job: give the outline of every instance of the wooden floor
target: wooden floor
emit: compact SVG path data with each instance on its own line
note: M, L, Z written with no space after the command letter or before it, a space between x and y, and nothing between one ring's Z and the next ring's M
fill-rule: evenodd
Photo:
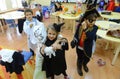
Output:
M84 72L84 76L82 76L82 77L78 75L76 68L76 57L77 59L75 49L71 49L71 47L68 48L70 48L66 53L67 68L67 72L72 78L73 79L120 79L120 61L119 63L120 57L117 58L117 61L116 61L114 66L111 65L112 60L114 55L113 56L114 46L112 46L112 42L110 45L108 49L109 50L105 50L106 40L102 39L98 39L96 43L96 49L95 53L94 53L92 58L88 65L89 69L89 72L87 73ZM3 33L0 33L0 46L2 46L4 48L15 49L19 49L28 50L27 45L27 39L25 34L24 34L20 36L15 33L13 34L12 35L7 32ZM32 79L34 71L34 61L30 60L24 67L25 69L22 74L23 74L24 79ZM5 68L2 66L0 66L0 79L18 79L14 73L12 74L11 75L5 72ZM68 39L70 44L71 39L72 41L73 34L71 29L63 29L62 31L62 35ZM101 59L106 62L106 65L102 66L99 66L97 63L98 59ZM54 21L53 19L45 19L44 22L46 26L50 23ZM56 79L63 79L63 78L62 74L61 76L57 76ZM67 21L68 23L69 25L69 21Z

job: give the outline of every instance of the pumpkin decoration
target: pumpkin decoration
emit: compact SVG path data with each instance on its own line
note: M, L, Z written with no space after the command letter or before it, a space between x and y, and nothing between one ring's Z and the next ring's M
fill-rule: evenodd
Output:
M68 10L68 8L66 6L64 9L64 12L67 12Z

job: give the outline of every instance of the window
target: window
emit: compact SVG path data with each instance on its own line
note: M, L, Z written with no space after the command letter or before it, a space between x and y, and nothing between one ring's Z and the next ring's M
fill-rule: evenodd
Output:
M23 8L22 4L22 0L16 0L17 2L18 8Z
M22 0L11 0L12 6L12 8L22 8Z
M11 0L12 6L12 8L17 8L17 4L16 0Z
M6 3L6 1L4 0L0 0L0 10L2 11L7 10Z

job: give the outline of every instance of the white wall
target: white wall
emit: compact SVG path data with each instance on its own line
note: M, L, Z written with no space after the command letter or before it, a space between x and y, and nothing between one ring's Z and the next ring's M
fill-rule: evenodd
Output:
M51 0L33 0L36 2L42 5L43 6L50 6L50 4Z

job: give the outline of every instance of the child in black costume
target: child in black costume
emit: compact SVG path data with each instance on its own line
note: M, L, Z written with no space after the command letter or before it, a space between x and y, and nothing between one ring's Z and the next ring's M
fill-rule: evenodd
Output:
M44 57L42 70L45 71L46 71L46 76L48 79L51 78L49 79L54 79L54 75L60 75L62 73L64 75L64 79L69 79L69 78L66 72L67 67L66 65L65 54L65 50L68 50L68 42L66 38L64 38L59 34L61 26L65 23L57 24L55 23L53 24L48 27L47 34L47 39L45 43L45 46L42 47L41 52L42 52ZM52 51L52 52L49 51L53 50Z
M95 7L92 7L95 5L89 5L89 8L88 6L86 11L80 19L79 21L80 21L77 27L73 40L71 42L71 46L73 49L76 45L77 60L77 66L78 74L81 76L83 76L82 67L83 65L83 69L87 72L90 70L88 69L87 65L90 60L93 50L94 45L96 40L96 33L98 28L95 24L95 22L98 16L100 16Z

